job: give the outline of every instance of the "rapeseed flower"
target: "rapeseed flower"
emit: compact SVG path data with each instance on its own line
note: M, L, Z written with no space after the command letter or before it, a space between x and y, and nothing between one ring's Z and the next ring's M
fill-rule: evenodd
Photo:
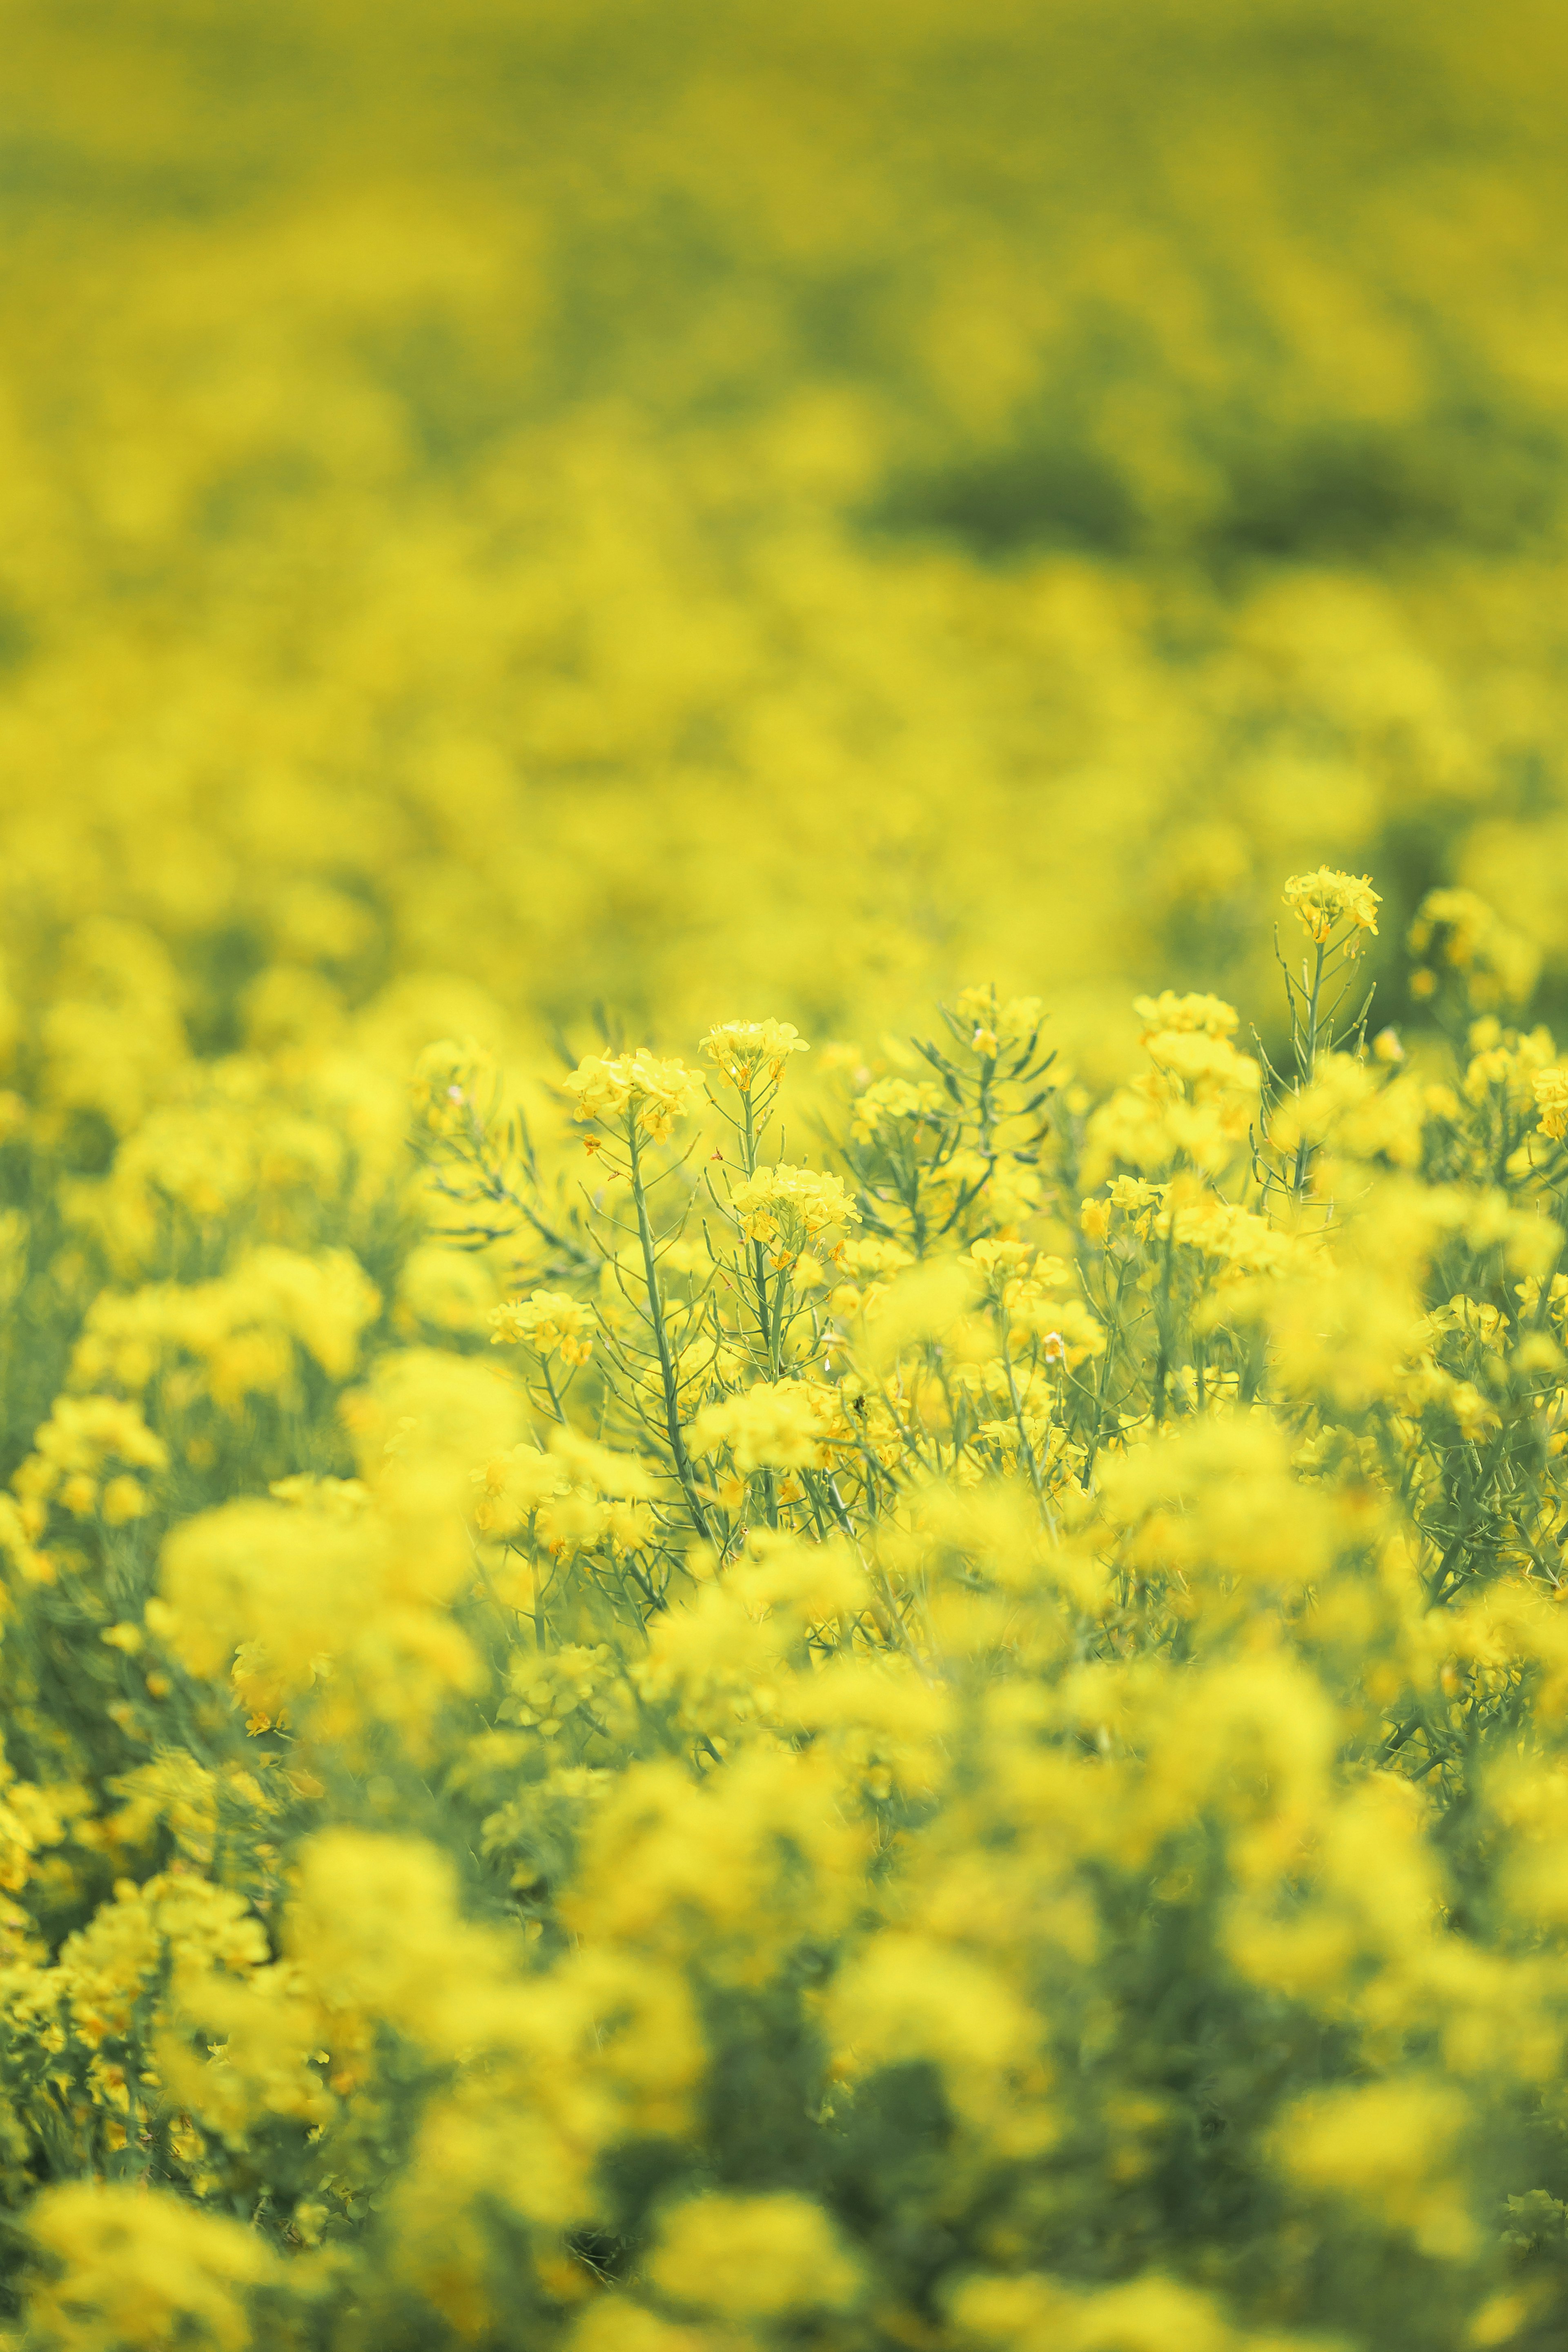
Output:
M1285 886L1285 899L1299 918L1311 940L1324 945L1341 922L1351 923L1353 933L1377 933L1376 911L1382 900L1371 886L1371 877L1354 877L1322 866L1313 871L1291 877Z

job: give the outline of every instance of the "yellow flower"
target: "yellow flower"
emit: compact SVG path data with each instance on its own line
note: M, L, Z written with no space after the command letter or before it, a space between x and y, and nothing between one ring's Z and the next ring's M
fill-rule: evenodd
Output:
M834 1226L858 1221L859 1213L837 1175L783 1163L761 1167L736 1187L731 1196L731 1208L746 1238L763 1245L775 1265L791 1265L809 1244Z
M1539 1112L1541 1131L1552 1140L1563 1140L1568 1134L1568 1071L1558 1066L1535 1072L1533 1078L1534 1099Z
M1085 1239L1093 1246L1103 1246L1109 1236L1112 1206L1109 1200L1087 1199L1080 1203L1079 1215L1080 1229Z
M1467 2101L1457 2084L1397 2075L1391 2080L1311 2094L1289 2109L1278 2137L1277 2154L1282 2168L1314 2189L1351 2200L1389 2226L1409 2231L1423 2250L1433 2255L1460 2256L1474 2240L1474 2225L1447 2168L1451 2152L1471 2126Z
M691 1451L698 1458L728 1445L736 1471L742 1476L762 1466L795 1468L818 1466L826 1460L825 1444L841 1425L837 1391L792 1379L772 1382L758 1382L742 1394L702 1407L693 1426Z
M677 1059L659 1059L644 1047L632 1055L585 1057L562 1085L575 1099L575 1117L618 1126L632 1115L637 1129L654 1141L667 1140L678 1118L694 1109L701 1095L700 1080Z
M941 1117L948 1099L936 1083L891 1077L876 1082L857 1099L851 1109L851 1132L857 1140L868 1142L895 1135L902 1123L913 1124Z
M860 2275L820 2208L791 2193L748 2196L711 2194L679 2206L666 2222L649 2268L654 2285L674 2303L737 2319L764 2319L794 2313L845 2309L856 2301Z
M986 1059L994 1059L1005 1045L1024 1043L1038 1030L1043 1015L1043 1001L1037 996L1024 996L1000 1001L994 986L969 986L960 992L954 1008L959 1020L971 1030L971 1042L975 1052Z
M258 2234L237 2221L199 2211L169 2193L82 2181L45 2189L29 2216L29 2234L56 2265L56 2275L35 2290L28 2305L29 2339L75 2352L158 2352L175 2342L213 2347L211 2352L243 2352L254 2340L244 2295L275 2272L275 2258Z
M1426 895L1408 935L1410 950L1464 976L1471 1002L1478 1009L1501 1003L1522 1003L1531 993L1541 967L1541 948L1501 920L1489 903L1469 890L1440 887Z
M1156 997L1145 995L1135 998L1133 1008L1143 1024L1140 1041L1146 1045L1153 1038L1167 1033L1202 1034L1217 1038L1228 1038L1238 1026L1239 1015L1236 1008L1213 994L1195 992L1181 994L1166 989Z
M789 1054L810 1050L793 1024L770 1020L759 1023L732 1022L714 1026L700 1042L700 1049L714 1062L721 1076L744 1095L751 1091L759 1070L765 1067L773 1083L779 1083Z
M1370 876L1358 877L1323 866L1312 872L1290 877L1285 885L1284 900L1295 911L1312 940L1321 945L1326 943L1340 922L1348 920L1357 932L1377 933L1376 913L1382 898L1372 888Z
M568 1365L580 1366L589 1361L594 1343L594 1318L591 1308L566 1294L536 1289L527 1301L510 1301L494 1309L489 1318L493 1328L491 1345L524 1343L542 1358L558 1353Z

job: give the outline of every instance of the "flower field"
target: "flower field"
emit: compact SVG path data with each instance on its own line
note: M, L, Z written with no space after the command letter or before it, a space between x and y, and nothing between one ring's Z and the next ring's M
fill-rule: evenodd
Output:
M402 0L15 0L0 111L0 2347L50 2352L1556 2352L1568 2320L1568 894L1566 34L1549 7L1239 0L725 1Z

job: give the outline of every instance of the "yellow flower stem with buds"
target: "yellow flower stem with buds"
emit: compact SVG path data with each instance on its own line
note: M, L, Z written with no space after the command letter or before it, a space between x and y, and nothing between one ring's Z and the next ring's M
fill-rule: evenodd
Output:
M777 1379L781 1366L782 1314L788 1283L788 1267L780 1267L770 1283L766 1251L761 1240L752 1240L750 1251L760 1339L771 1378ZM742 1118L740 1125L742 1171L748 1179L755 1174L758 1164L759 1146L779 1089L776 1080L763 1095L760 1118L758 1115L757 1090L748 1087L741 1092ZM771 1521L775 1521L770 1474L767 1490Z
M1338 1051L1346 1039L1360 1048L1373 992L1369 988L1355 1014L1341 1028L1340 1018L1350 992L1350 971L1368 934L1375 934L1378 897L1368 880L1321 866L1313 874L1292 877L1286 885L1285 898L1300 918L1311 943L1311 960L1297 980L1276 940L1275 953L1285 981L1295 1074L1289 1091L1298 1097L1313 1085L1321 1057ZM1317 1146L1304 1132L1297 1139L1284 1171L1258 1160L1265 1195L1282 1188L1298 1215L1308 1200ZM1265 1055L1266 1096L1259 1120L1259 1135L1267 1148L1270 1112L1283 1087ZM1325 982L1345 975L1334 1002L1325 1009L1322 999Z

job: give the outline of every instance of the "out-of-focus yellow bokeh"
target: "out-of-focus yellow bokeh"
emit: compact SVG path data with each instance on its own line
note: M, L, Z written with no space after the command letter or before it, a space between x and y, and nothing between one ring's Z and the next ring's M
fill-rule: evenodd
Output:
M457 976L525 1028L618 1007L633 1028L683 1043L711 1017L764 1012L858 1035L976 975L1042 991L1079 1050L1115 1050L1134 985L1186 980L1247 992L1268 949L1255 912L1285 870L1322 858L1377 874L1391 933L1434 880L1476 886L1568 971L1563 552L1568 309L1563 119L1568 31L1552 5L1322 0L26 0L7 9L0 104L0 848L11 991L25 1011L76 986L84 922L126 921L115 954L172 957L188 1042L221 1052L283 1005L360 1004L411 973Z

